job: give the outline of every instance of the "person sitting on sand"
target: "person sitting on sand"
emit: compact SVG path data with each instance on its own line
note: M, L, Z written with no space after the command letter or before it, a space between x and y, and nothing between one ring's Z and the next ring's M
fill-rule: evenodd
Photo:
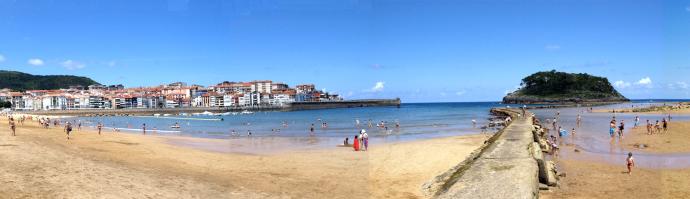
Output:
M635 165L635 163L634 159L632 155L632 152L630 152L629 151L628 156L626 159L627 168L628 170L628 174L630 175L632 171L632 169Z
M359 140L357 134L354 138L353 147L355 151L359 151Z

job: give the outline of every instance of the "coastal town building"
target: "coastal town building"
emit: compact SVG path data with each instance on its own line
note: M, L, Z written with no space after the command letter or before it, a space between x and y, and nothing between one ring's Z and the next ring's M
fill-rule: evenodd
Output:
M0 102L10 101L12 110L64 110L87 109L140 109L163 108L196 107L253 107L286 106L294 102L340 101L344 100L337 95L317 90L315 84L301 84L292 89L288 84L267 80L259 80L247 82L235 82L225 81L218 84L206 87L198 85L188 85L182 81L160 86L127 88L121 85L91 85L86 87L72 86L68 88L55 90L29 90L21 92L16 92L9 89L0 89Z

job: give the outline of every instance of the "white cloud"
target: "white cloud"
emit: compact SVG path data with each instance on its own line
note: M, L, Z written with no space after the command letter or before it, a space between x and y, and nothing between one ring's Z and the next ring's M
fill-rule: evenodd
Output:
M380 82L376 82L374 86L366 91L370 92L380 92L384 90L384 86L385 82L379 81Z
M86 67L86 65L82 63L71 60L67 60L61 63L61 65L65 68L69 70L81 69L85 67Z
M616 81L612 84L616 87L621 88L626 88L632 85L631 84L631 83L620 80L618 81Z
M562 47L560 45L550 44L551 45L546 45L544 48L547 50L556 51L554 50L558 50Z
M459 96L463 95L467 92L463 90L461 91L457 91L455 94Z
M0 62L4 62L6 59L1 53L0 56Z
M635 84L648 87L651 87L652 81L649 77L646 77L639 80L639 81L635 83Z
M30 59L26 62L31 65L38 66L44 65L44 61L40 59L36 58L31 58L33 59Z

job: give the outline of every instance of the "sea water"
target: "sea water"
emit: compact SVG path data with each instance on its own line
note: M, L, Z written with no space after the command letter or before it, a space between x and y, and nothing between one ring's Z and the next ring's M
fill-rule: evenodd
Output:
M256 137L305 137L309 136L342 138L356 135L361 129L365 129L370 137L377 137L394 135L409 137L432 137L471 134L481 131L478 127L488 123L489 111L492 107L503 107L508 106L497 102L469 102L465 103L411 103L403 104L399 107L368 107L291 111L283 112L279 111L257 112L246 114L232 114L216 116L210 115L191 115L187 116L177 115L156 117L152 116L143 117L129 116L80 117L75 119L87 126L94 126L99 122L109 128L115 128L127 132L141 132L144 123L148 131L158 130L159 134L177 135L210 138L226 138L236 136L247 136L249 132ZM376 127L380 123L385 123L386 128ZM314 126L314 133L309 132L312 125ZM474 127L472 120L478 121ZM171 128L177 124L181 128ZM359 119L359 126L355 123Z

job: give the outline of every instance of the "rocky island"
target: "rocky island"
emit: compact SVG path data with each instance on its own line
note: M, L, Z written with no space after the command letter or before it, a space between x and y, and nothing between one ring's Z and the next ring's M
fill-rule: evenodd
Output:
M535 73L522 79L521 88L505 96L502 101L503 103L518 104L567 104L590 103L604 103L625 102L630 100L628 99L615 90L607 78L595 76L584 73L569 73L552 70L550 71L544 71Z

